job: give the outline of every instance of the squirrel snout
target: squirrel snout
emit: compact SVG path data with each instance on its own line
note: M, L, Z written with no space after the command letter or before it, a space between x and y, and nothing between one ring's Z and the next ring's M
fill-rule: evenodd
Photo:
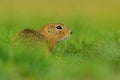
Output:
M71 30L70 34L74 33L72 32Z

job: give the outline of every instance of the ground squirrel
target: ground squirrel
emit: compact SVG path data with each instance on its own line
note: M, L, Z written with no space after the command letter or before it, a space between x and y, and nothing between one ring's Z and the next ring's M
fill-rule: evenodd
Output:
M50 52L52 52L54 47L55 47L55 45L63 40L67 39L72 33L72 31L64 25L60 23L57 23L53 24L48 24L41 27L38 31L30 29L25 29L18 33L17 34L14 40L16 42L21 42L18 44L24 44L28 46L32 46L33 47L37 45L41 45L42 46L47 45L48 48Z

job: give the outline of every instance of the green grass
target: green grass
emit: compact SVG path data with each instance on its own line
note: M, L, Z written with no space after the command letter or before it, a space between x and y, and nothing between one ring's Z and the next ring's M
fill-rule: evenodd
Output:
M7 2L1 1L0 10L1 11L0 16L0 80L120 80L120 30L119 32L120 26L120 22L119 24L120 19L119 12L120 14L119 7L120 9L119 2L119 1L106 0L96 1L93 0L89 1L83 0L69 1L71 2L61 0L57 2L52 0L53 3L45 1L41 2L36 0L28 2L27 0L24 1L22 0L18 2L13 0ZM68 40L57 45L52 55L46 55L49 53L39 50L34 50L30 51L23 48L17 47L11 51L10 52L10 48L11 42L16 33L20 31L25 28L31 28L37 30L43 25L50 23L62 23L72 29L73 33L69 39Z
M16 32L26 27L26 25L31 26L33 26L30 28L38 29L39 26L36 25L36 21L27 22L16 24L13 22L9 21L4 24L1 28L0 47L0 79L3 80L113 80L117 78L120 79L120 61L120 50L119 37L119 33L114 31L108 30L108 28L107 27L103 28L99 28L101 25L97 27L93 26L86 21L86 23L84 20L80 22L78 22L78 18L73 18L72 17L73 21L71 24L71 21L66 19L64 20L64 24L68 25L73 31L73 35L72 33L71 38L64 42L57 45L57 46L54 50L53 54L51 56L47 55L43 55L45 54L45 52L41 52L41 50L33 51L25 50L21 48L16 49L12 52L10 54L10 46L12 39L15 35ZM42 22L39 23L41 24L47 23L52 20L50 20L46 18L45 17L46 21ZM103 26L110 25L110 23L108 24L103 25Z

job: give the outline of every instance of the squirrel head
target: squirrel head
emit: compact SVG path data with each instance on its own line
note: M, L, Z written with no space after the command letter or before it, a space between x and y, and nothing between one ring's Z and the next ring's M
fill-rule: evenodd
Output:
M68 38L72 33L72 31L64 25L60 23L57 23L53 24L49 24L42 26L42 28L38 31L41 33L48 39L48 41L57 43Z

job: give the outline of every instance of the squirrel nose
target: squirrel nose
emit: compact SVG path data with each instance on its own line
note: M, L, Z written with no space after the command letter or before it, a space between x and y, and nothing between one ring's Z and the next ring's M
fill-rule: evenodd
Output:
M71 35L73 32L70 32Z

